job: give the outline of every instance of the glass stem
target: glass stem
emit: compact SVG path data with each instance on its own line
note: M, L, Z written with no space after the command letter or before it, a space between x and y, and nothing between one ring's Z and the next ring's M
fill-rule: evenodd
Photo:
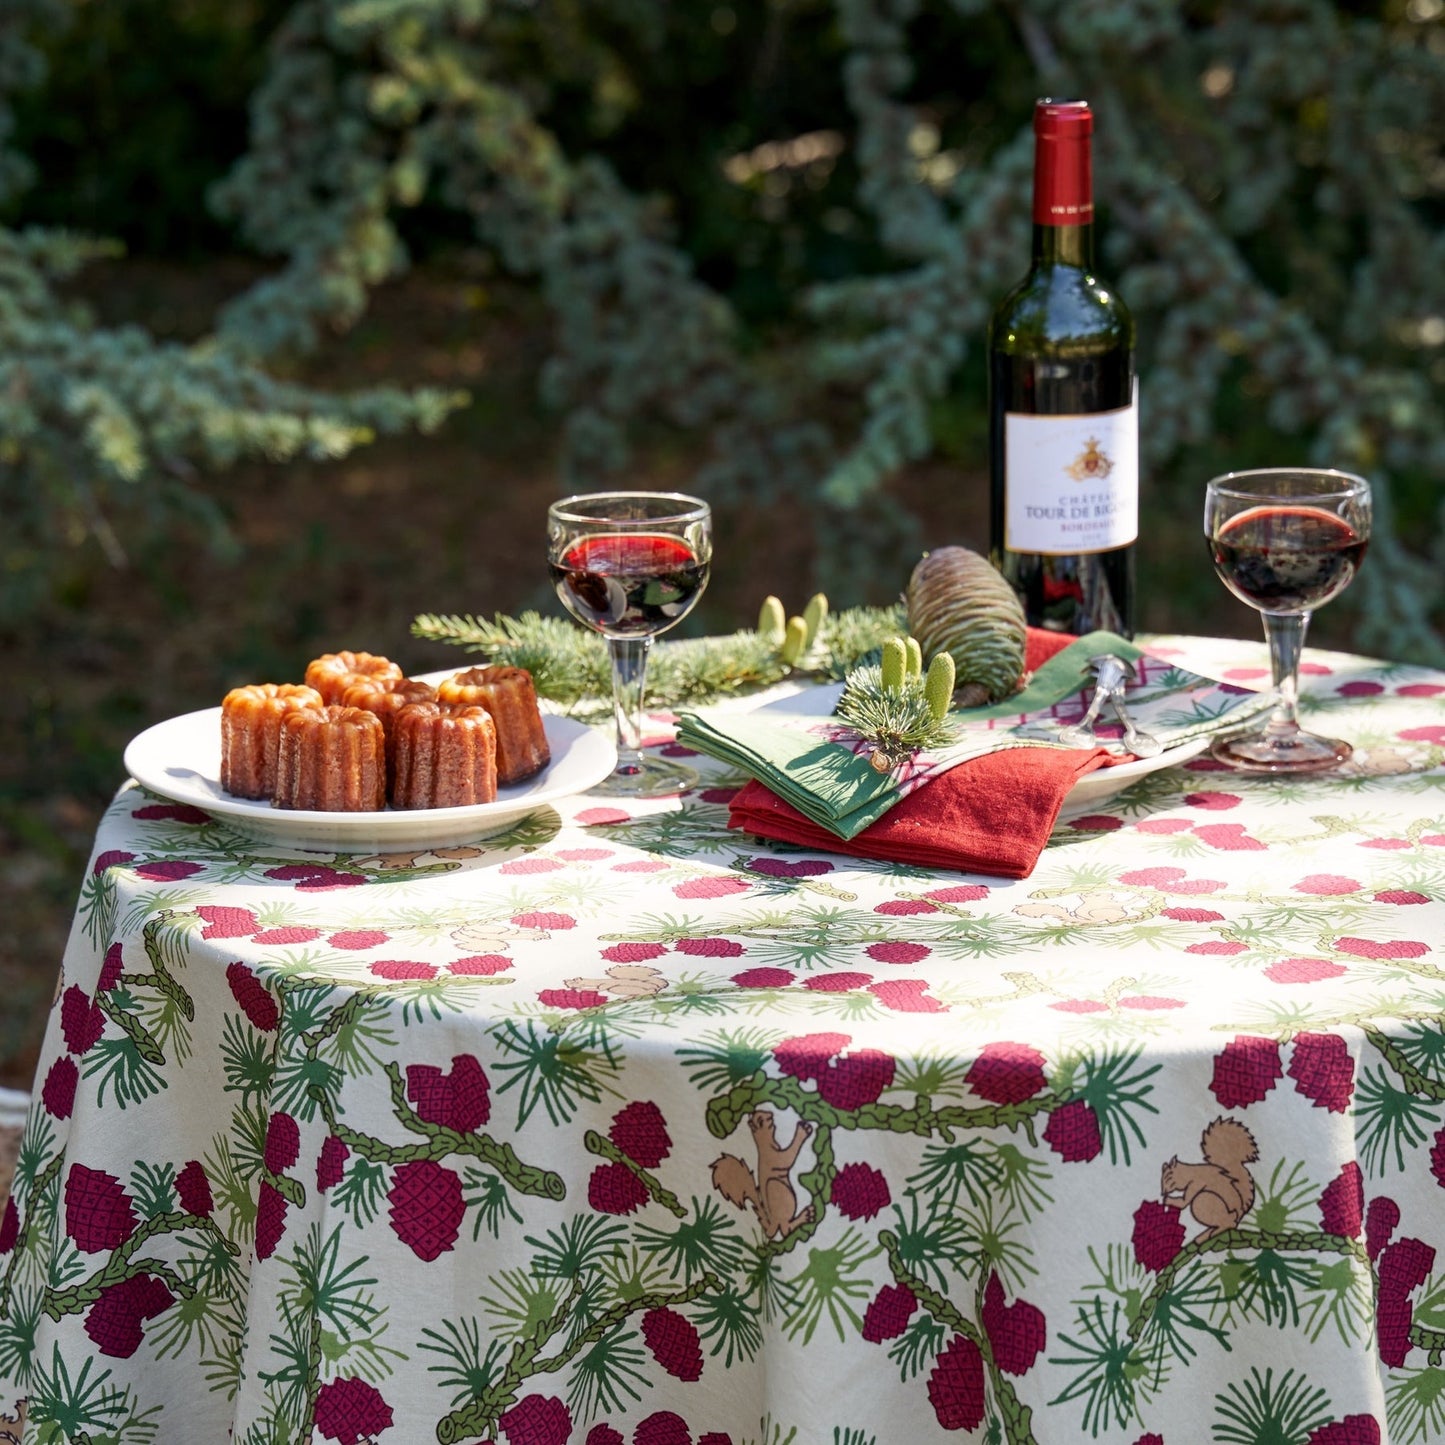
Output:
M1273 684L1276 696L1276 703L1265 732L1273 738L1298 733L1298 674L1305 636L1310 618L1308 611L1289 615L1264 614L1264 624L1269 647Z
M608 637L608 645L612 669L613 699L619 772L632 773L640 771L642 763L642 707L648 658L652 641L651 637L631 638Z

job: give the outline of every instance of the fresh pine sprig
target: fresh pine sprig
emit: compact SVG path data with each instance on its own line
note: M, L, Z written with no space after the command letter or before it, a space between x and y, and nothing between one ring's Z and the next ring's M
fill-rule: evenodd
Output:
M874 765L884 772L920 749L946 746L956 736L956 723L946 711L940 711L936 692L916 670L908 670L900 680L889 666L885 648L885 661L857 667L848 674L843 692L834 713L873 745Z
M821 644L810 649L801 667L790 666L772 634L749 629L707 638L661 641L653 648L648 669L648 700L651 705L699 704L760 689L791 676L806 676L837 682L900 629L900 607L847 609L822 621ZM488 662L524 667L532 674L539 695L561 705L610 707L610 668L604 639L567 621L529 611L514 617L500 614L490 620L470 615L419 615L412 623L411 633L420 639L443 642L484 656Z

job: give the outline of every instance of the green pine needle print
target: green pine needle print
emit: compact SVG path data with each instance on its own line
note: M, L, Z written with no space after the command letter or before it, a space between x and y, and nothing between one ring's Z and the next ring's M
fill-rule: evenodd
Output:
M1274 1369L1251 1368L1246 1381L1235 1383L1216 1396L1212 1439L1220 1445L1259 1445L1266 1441L1276 1445L1305 1445L1310 1433L1334 1417L1325 1389L1311 1385L1306 1377L1285 1369L1276 1381Z

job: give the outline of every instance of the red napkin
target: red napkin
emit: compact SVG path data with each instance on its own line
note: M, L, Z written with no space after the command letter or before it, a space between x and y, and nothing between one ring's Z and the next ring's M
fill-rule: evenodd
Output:
M1066 797L1079 778L1110 760L1104 749L1073 750L1016 748L989 753L961 764L912 793L849 841L820 827L755 780L747 782L730 803L729 826L762 837L847 855L1008 877L1026 877L1034 867ZM1030 628L1027 636L1025 667L1032 670L1076 639L1071 636Z

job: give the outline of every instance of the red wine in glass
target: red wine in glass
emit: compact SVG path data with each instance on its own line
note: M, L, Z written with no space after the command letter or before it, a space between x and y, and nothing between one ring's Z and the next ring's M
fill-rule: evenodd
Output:
M1331 512L1305 505L1252 507L1227 519L1212 540L1212 558L1220 577L1235 595L1260 612L1286 614L1313 610L1337 596L1351 582L1363 558L1369 540L1357 534L1349 521Z
M579 621L606 635L620 637L646 636L668 628L688 612L708 580L708 563L700 559L684 539L663 534L592 535L578 540L555 562L549 564L555 588L564 605Z

